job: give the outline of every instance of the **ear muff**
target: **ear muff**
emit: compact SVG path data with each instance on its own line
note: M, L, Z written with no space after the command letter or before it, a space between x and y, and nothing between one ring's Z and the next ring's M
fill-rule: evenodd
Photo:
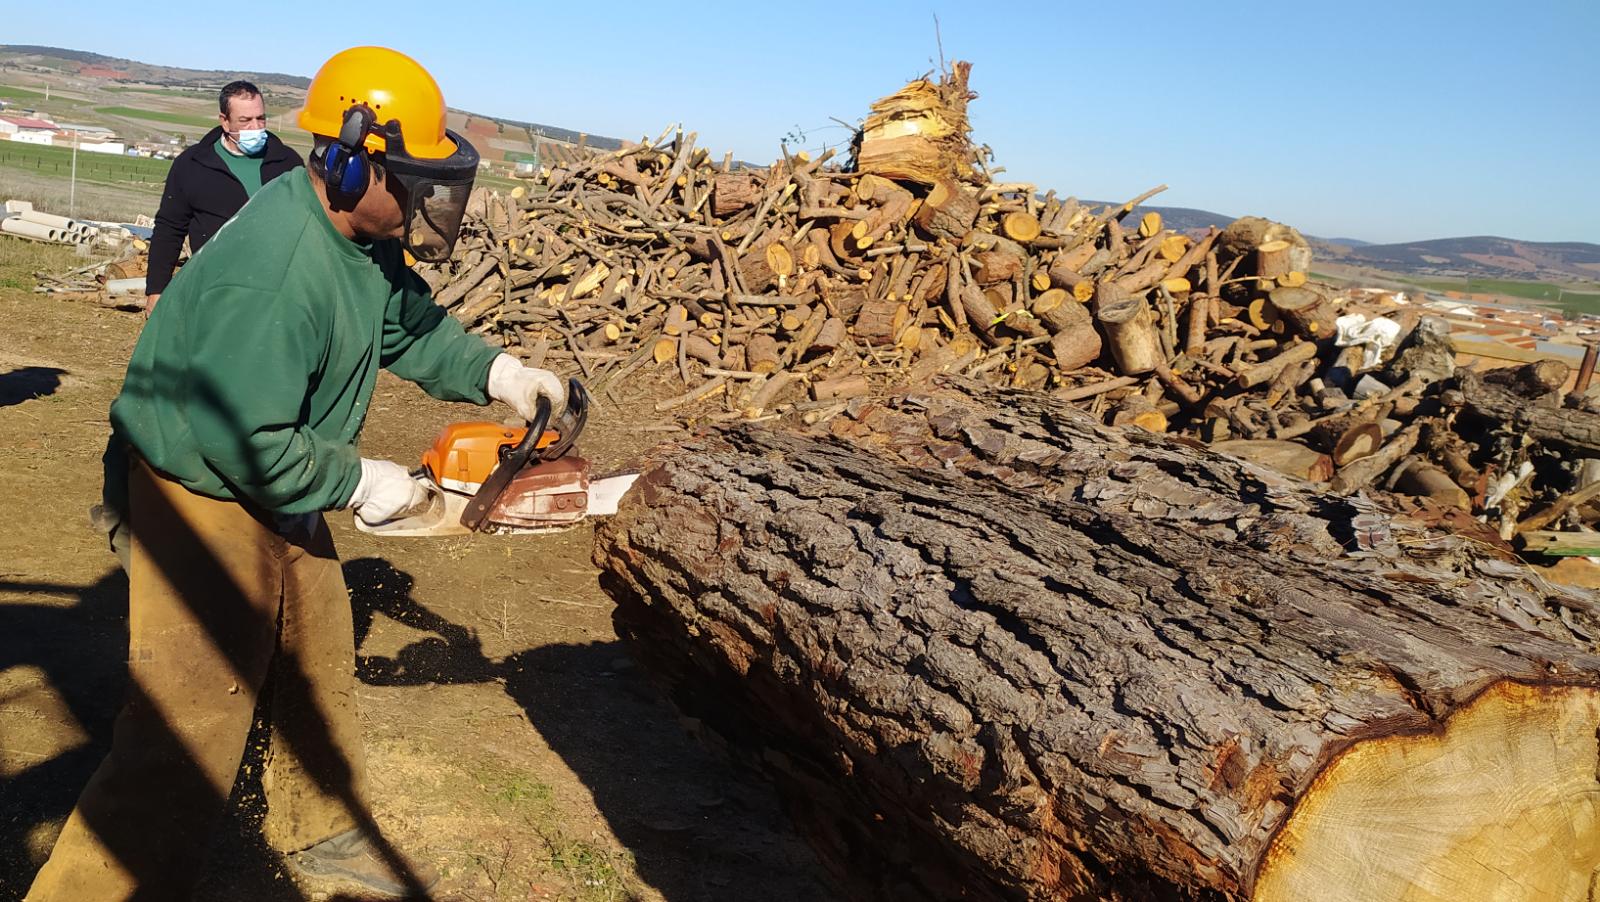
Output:
M325 154L323 164L324 183L340 195L352 201L358 200L365 192L370 181L366 154L363 141L375 122L374 113L364 105L352 106L346 114L335 143L329 146Z

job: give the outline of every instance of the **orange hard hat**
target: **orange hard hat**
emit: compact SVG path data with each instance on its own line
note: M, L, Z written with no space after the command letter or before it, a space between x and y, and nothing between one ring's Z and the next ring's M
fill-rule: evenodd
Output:
M298 118L299 127L317 136L338 137L350 108L363 104L371 108L378 123L397 121L403 131L406 152L415 159L443 159L455 153L458 145L446 134L447 106L436 81L420 63L404 54L386 47L364 46L343 50L325 62L313 78ZM387 142L380 132L366 134L363 144L368 151L387 152Z

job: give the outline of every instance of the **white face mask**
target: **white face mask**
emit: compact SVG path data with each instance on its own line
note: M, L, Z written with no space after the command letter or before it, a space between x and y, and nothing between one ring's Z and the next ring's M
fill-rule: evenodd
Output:
M265 129L244 129L239 131L235 139L241 151L249 155L257 154L265 147L267 139L267 133Z

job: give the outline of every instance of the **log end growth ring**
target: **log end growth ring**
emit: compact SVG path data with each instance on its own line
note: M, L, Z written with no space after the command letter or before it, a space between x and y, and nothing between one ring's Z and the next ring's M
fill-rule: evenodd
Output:
M1388 900L1418 902L1477 899L1517 902L1594 900L1600 883L1600 740L1600 690L1530 686L1507 682L1495 685L1450 718L1439 734L1384 737L1355 744L1324 770L1275 840L1252 895L1257 902Z

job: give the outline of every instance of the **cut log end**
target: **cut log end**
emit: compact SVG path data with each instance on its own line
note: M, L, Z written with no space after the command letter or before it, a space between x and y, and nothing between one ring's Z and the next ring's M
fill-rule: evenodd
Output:
M1275 840L1251 898L1259 902L1317 899L1332 902L1384 899L1435 900L1491 899L1521 902L1593 899L1591 888L1600 869L1600 782L1596 779L1597 729L1600 725L1600 690L1497 684L1449 719L1443 732L1373 739L1353 745L1321 773Z
M1005 216L1002 221L1002 228L1006 235L1016 241L1025 243L1033 240L1038 237L1041 231L1041 225L1038 218L1029 213L1022 211L1013 211Z

